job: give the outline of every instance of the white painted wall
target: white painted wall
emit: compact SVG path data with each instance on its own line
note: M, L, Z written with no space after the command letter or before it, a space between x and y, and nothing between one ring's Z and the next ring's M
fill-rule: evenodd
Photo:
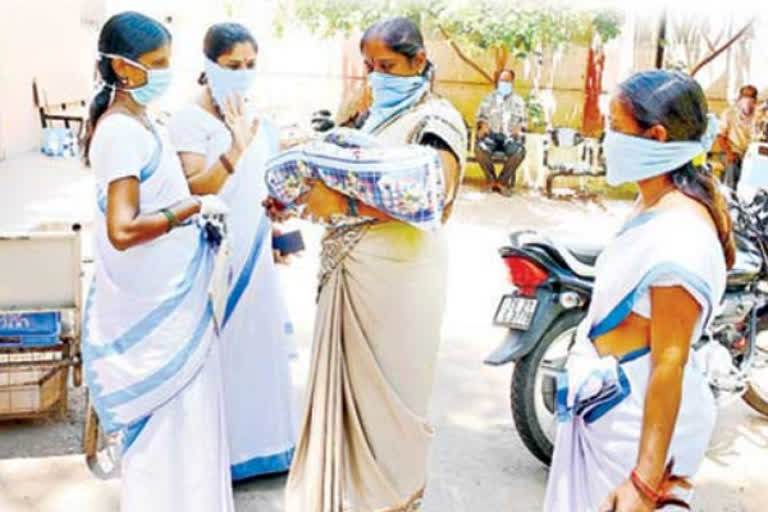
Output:
M86 84L84 94L88 94L88 80L93 68L92 41L95 32L82 26L80 20L82 6L85 0L0 0L0 157L31 150L39 146L41 131L38 114L34 107L32 92L32 81L35 76L45 76L45 81L55 81L64 89L78 89L77 84Z

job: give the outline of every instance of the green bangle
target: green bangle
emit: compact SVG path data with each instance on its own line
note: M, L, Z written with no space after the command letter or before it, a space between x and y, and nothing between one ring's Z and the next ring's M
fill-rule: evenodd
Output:
M166 208L161 210L161 211L165 216L168 222L168 227L167 232L170 232L174 228L180 224L179 220L173 212Z
M358 203L357 199L346 195L347 203L347 215L350 217L358 217Z

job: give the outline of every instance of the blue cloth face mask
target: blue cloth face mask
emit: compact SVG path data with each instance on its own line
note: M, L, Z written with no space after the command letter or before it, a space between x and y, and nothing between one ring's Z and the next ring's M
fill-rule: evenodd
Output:
M513 86L512 82L499 82L497 86L497 92L501 95L505 97L509 95L513 92Z
M608 129L603 144L607 170L606 180L609 185L616 186L626 183L638 181L662 175L675 170L710 150L718 131L718 121L716 117L710 114L706 131L698 141L684 141L662 142L652 139L628 135Z
M236 96L245 97L253 85L256 77L256 71L253 69L240 69L236 70L224 68L206 57L204 64L204 70L207 78L207 82L214 100L219 107L223 107L227 98L234 99Z
M369 110L369 116L363 129L370 132L392 117L408 108L420 100L429 88L429 81L423 75L411 76L401 76L378 72L373 72L367 75L367 81L371 88L373 102Z
M138 104L145 106L164 95L170 86L172 79L172 72L170 68L156 69L148 68L142 64L123 56L114 54L100 54L104 57L115 59L120 59L139 69L143 70L146 74L146 84L135 88L119 88L129 93Z

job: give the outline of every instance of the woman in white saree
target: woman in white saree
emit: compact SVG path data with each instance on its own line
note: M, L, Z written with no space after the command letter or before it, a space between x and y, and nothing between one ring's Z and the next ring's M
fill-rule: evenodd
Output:
M118 13L105 24L100 34L98 67L103 83L91 104L85 154L93 169L98 192L94 232L95 272L84 315L83 352L89 395L107 434L121 434L123 444L121 508L122 512L171 511L200 512L232 512L233 506L220 368L218 338L209 291L213 270L215 240L192 219L226 214L226 206L215 196L191 196L177 156L159 126L148 118L146 106L165 92L170 80L171 34L158 22L135 12Z
M289 364L289 351L293 343L293 331L284 302L272 250L272 224L261 205L267 197L264 162L279 150L279 131L275 124L258 116L244 100L255 79L258 44L246 27L235 23L220 23L209 28L204 39L205 72L201 81L204 85L195 101L184 106L173 116L169 128L170 139L179 154L192 194L218 194L231 209L227 224L233 236L232 245L233 281L228 300L222 335L222 358L225 397L233 480L237 481L264 474L286 472L290 467L296 439L296 423L295 402Z
M715 421L715 401L691 346L707 327L725 289L726 269L733 263L735 252L726 205L708 171L698 165L717 134L716 120L707 114L707 103L702 89L691 77L667 71L650 71L637 74L622 83L611 104L609 128L604 142L609 184L636 182L641 192L632 217L598 259L595 288L587 317L579 327L566 372L558 381L556 405L559 423L544 509L548 511L599 511L641 512L690 508L689 478L695 474L705 454Z
M271 196L281 204L301 203L307 216L332 225L323 241L320 286L306 408L287 488L288 512L397 512L418 510L425 485L429 444L433 431L427 420L445 300L447 253L441 228L450 213L464 165L466 138L463 120L450 103L430 93L429 68L420 31L411 21L400 18L378 23L366 31L361 43L374 100L362 130L333 133L322 142L311 143L280 155L269 163L267 178Z

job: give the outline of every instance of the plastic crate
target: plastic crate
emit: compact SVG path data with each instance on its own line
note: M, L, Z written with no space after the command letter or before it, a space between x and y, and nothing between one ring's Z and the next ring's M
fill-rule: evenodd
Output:
M62 327L61 316L60 312L36 312L34 313L8 313L0 314L0 352L4 348L27 348L55 346L59 344Z

